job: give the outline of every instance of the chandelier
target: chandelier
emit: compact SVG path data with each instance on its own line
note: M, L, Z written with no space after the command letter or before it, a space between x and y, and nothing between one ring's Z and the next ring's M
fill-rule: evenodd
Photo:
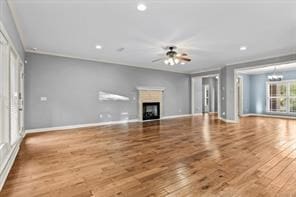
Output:
M276 67L274 67L274 70L272 74L270 75L268 75L268 80L271 81L281 81L283 79L283 75L282 75L278 73L277 74Z

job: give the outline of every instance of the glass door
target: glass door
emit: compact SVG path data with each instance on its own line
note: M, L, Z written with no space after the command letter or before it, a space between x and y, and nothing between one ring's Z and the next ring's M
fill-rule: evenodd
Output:
M1 32L0 33L0 165L8 152L10 147L9 145L10 139L10 116L9 118L10 111L9 102L10 104L9 97L9 49L7 40Z
M10 135L10 144L12 145L16 143L20 136L19 133L20 129L19 124L19 78L19 66L16 54L12 51L10 51Z

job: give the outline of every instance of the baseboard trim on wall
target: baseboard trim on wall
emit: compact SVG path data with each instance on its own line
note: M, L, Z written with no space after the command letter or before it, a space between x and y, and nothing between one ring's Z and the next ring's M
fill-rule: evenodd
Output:
M225 118L219 117L219 119L226 123L234 123L232 124L237 123L239 123L239 121L235 120L223 119Z
M194 113L190 115L194 116L200 116L204 114L202 113Z
M245 117L252 116L252 114L241 114L240 117Z
M3 164L1 165L4 165L3 169L0 175L0 191L1 191L4 185L10 171L13 165L17 155L20 148L20 145L22 141L22 137L13 147L7 156L4 160Z
M249 116L257 117L255 116L260 117L265 117L276 118L291 119L296 119L296 116L283 116L279 115L265 114L259 114L252 113L248 114L244 114L240 116L243 117L251 117Z
M92 127L108 125L121 124L136 122L144 122L137 119L133 119L129 120L119 121L114 121L95 123L86 124L72 125L56 127L41 128L25 130L25 132L26 134L31 133L35 133L53 131L64 130L81 128ZM197 113L195 114L190 114L174 115L161 117L160 120L170 119L177 118L192 116L195 116L202 115L202 113Z
M202 115L202 114L197 113L195 114L185 114L177 115L165 116L160 118L161 120L166 119L180 118L185 117L193 116Z
M41 128L25 130L26 134L31 133L35 133L51 131L64 130L72 129L83 128L92 127L108 125L119 124L129 123L134 122L138 122L138 119L133 119L129 120L117 121L112 121L96 123L85 124L73 125L63 126L55 127Z

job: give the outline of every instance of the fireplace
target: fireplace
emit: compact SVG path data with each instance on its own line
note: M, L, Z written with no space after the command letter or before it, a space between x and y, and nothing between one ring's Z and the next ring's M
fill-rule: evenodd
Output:
M138 114L139 120L143 120L160 119L163 115L163 104L164 92L165 88L163 87L137 87L138 93L138 105L139 103L138 111L139 109Z
M160 117L160 102L144 102L143 105L143 120L148 120L159 119Z

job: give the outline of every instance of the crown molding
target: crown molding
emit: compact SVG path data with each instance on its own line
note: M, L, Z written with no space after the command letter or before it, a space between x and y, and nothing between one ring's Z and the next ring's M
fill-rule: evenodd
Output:
M193 75L203 73L215 71L217 71L221 70L224 66L220 66L218 67L217 67L209 69L202 69L198 71L191 72L190 74Z
M242 61L233 62L233 63L226 64L226 67L239 65L244 64L253 63L255 62L267 60L275 58L280 58L288 56L293 56L294 54L296 59L296 52L292 52L294 53L282 53L278 55L274 56L275 55L271 56L265 56L258 58L250 59ZM291 62L291 60L290 60L286 62ZM280 64L282 63L277 63ZM261 65L256 65L259 66ZM257 66L252 66L255 67Z
M206 69L190 73L192 75L198 74L206 72L217 71L215 70L220 70L224 67L236 66L238 65L252 63L260 61L268 60L274 58L279 58L288 56L292 56L295 55L295 60L288 60L284 62L286 63L288 63L295 62L296 58L296 53L283 53L276 56L265 56L260 58L250 59L242 61L239 61L224 65L224 66L217 67L212 69ZM284 63L282 62L278 62L280 63L271 63L265 64L254 66L252 66L244 68L239 68L242 69L257 68L261 68L262 66L262 65L266 66L267 65L278 65Z
M25 52L28 53L46 55L60 57L74 59L88 61L103 63L114 64L122 66L127 66L135 68L152 70L159 71L169 72L173 73L184 74L190 75L190 73L186 72L171 71L171 70L164 69L158 68L160 69L148 67L143 67L127 64L111 61L99 59L90 58L86 58L78 56L62 54L60 53L50 52L38 50L25 49Z

